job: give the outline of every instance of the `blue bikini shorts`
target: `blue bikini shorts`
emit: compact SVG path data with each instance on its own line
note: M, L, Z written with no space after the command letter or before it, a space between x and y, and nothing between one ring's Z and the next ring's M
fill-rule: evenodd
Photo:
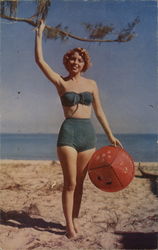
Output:
M96 147L96 135L92 124L90 119L86 118L66 118L63 123L60 129L58 137L57 144L58 147L63 146L70 146L74 148L79 152L85 151L86 150L91 149Z

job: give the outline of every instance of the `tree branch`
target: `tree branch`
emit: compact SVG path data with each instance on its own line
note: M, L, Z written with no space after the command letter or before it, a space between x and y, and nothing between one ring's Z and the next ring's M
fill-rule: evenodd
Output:
M33 20L25 18L12 17L1 14L0 13L0 17L4 19L10 20L11 21L15 21L24 22L28 23L33 26L36 27L37 25Z
M127 39L118 39L120 38L114 39L108 39L110 40L106 39L107 40L99 39L92 39L84 38L74 35L70 33L57 28L54 28L50 26L46 25L45 28L48 29L54 29L59 33L60 33L66 37L69 37L80 41L87 42L100 42L98 43L107 42L127 42L130 40L126 38ZM35 27L37 27L37 23L35 22L31 19L26 18L12 17L1 14L0 13L0 17L4 19L11 20L9 21L25 22Z

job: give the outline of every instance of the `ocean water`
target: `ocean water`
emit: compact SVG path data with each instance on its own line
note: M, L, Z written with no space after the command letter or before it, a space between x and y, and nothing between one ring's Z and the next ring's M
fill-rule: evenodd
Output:
M34 160L54 160L58 159L56 149L57 134L0 134L0 159L13 159ZM128 153L133 157L134 161L141 161L158 162L158 138L156 134L119 134L115 135L121 142ZM97 149L106 145L109 145L109 142L104 134L97 134Z

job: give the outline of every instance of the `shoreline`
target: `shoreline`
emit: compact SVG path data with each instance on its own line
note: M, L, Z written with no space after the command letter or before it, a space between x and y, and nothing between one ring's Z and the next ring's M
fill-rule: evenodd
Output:
M51 165L56 164L60 164L60 161L58 160L31 160L15 159L0 159L0 164L6 164L17 163L21 164L19 163L23 163L30 164L28 163L33 164L37 164L39 161L39 163L48 164L53 164Z
M24 163L29 164L29 163L33 164L37 164L39 161L39 163L50 164L60 164L60 161L58 160L34 160L34 159L32 160L28 159L30 160L16 159L0 159L0 164L18 163ZM135 167L142 166L142 167L151 166L158 167L158 162L154 161L153 162L143 161L137 161L139 162L134 162Z

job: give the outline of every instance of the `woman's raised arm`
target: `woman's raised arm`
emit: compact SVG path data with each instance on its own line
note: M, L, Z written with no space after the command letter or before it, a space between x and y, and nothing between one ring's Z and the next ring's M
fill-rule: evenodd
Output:
M115 146L121 146L122 148L122 145L118 139L114 137L114 136L109 125L108 121L104 112L101 104L100 99L98 88L95 82L93 83L94 85L93 95L94 97L93 106L96 116L103 128L110 142Z
M42 71L46 76L56 87L60 87L64 81L61 76L52 69L45 61L43 57L42 44L42 37L43 31L45 27L44 21L42 20L41 19L40 24L35 30L36 31L35 40L35 60L38 65Z

